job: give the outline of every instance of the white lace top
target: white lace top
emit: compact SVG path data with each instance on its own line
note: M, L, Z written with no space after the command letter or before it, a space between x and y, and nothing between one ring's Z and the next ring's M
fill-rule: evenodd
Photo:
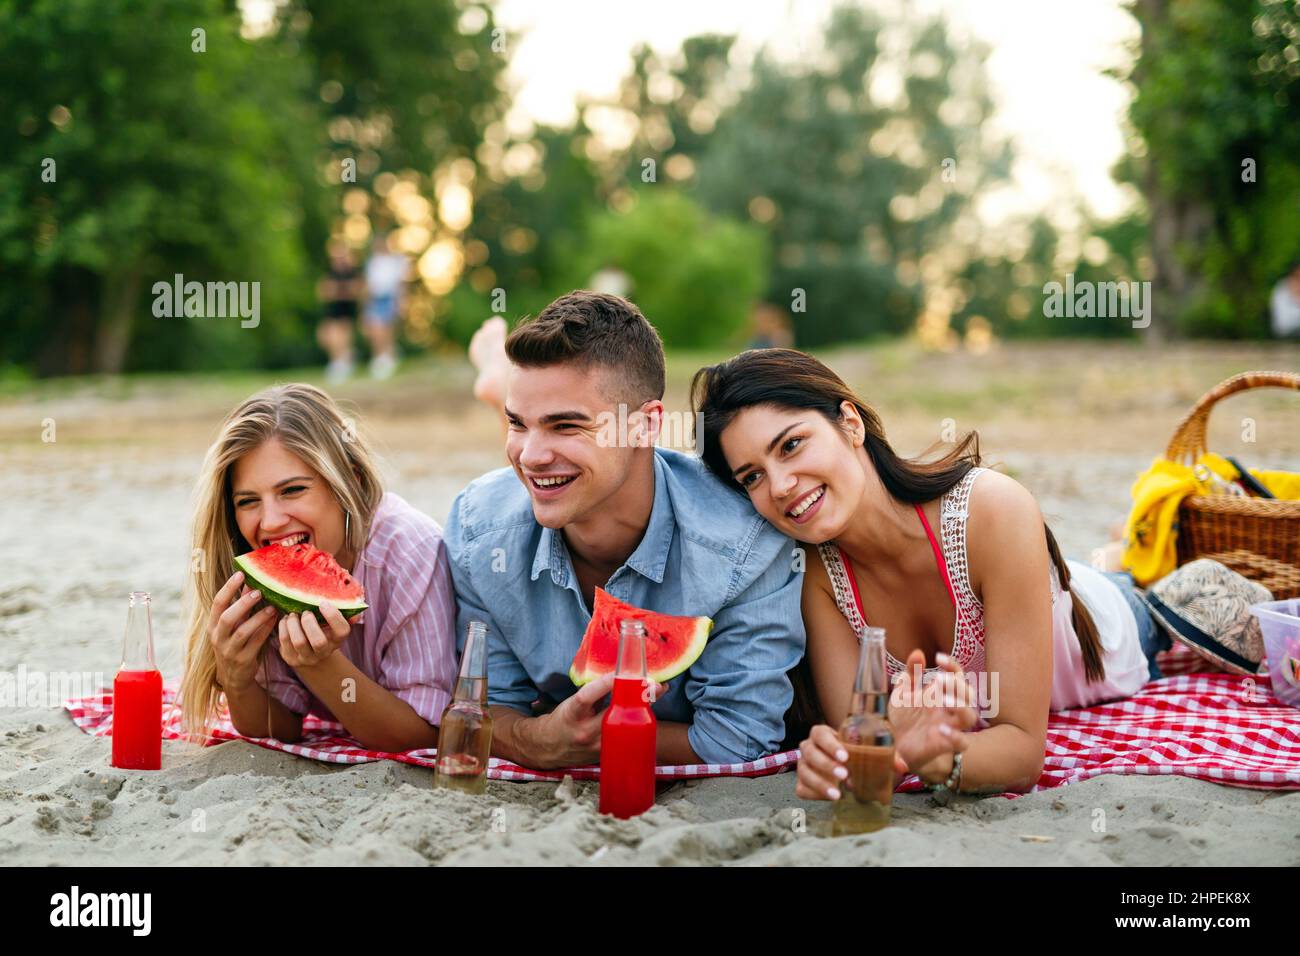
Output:
M1067 561L1075 594L1063 592L1055 565L1049 564L1053 627L1053 680L1051 710L1063 710L1133 695L1147 680L1147 663L1138 639L1136 618L1117 585L1087 565ZM985 468L974 467L940 499L940 544L936 544L928 523L924 524L933 546L937 546L936 562L947 579L956 614L951 657L972 677L985 671L985 634L984 607L971 588L967 551L966 525L971 487ZM836 604L861 641L868 627L847 558L832 541L817 546L834 591ZM1082 655L1072 621L1073 601L1082 596L1096 623L1103 647L1105 679L1090 683L1086 681ZM886 650L890 679L895 679L904 671L904 664ZM939 669L929 666L927 675Z
M984 671L984 626L982 605L971 589L966 553L966 522L970 489L976 477L984 468L972 469L941 498L940 535L949 584L956 609L956 617L951 657L969 674ZM828 542L818 545L819 552L832 584L837 606L861 641L867 627L856 592L856 584L846 565L846 559L837 545ZM891 681L904 671L904 665L886 650ZM938 669L930 666L927 672Z

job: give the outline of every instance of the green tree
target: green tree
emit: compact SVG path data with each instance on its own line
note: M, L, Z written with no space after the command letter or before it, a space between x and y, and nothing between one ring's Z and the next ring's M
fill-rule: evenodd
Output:
M381 172L414 169L427 173L449 158L472 157L487 125L499 118L503 104L499 85L505 62L505 37L496 27L490 8L484 3L459 4L451 0L387 0L382 4L361 6L349 0L292 0L277 18L277 33L291 43L300 43L312 74L310 95L327 106L330 160L357 159L359 181L366 184Z
M687 38L673 56L662 55L647 45L640 45L632 51L632 67L622 81L614 106L625 111L635 121L635 134L629 147L612 158L608 171L611 180L637 185L647 182L652 168L655 180L689 180L699 159L706 151L724 105L737 91L740 80L729 59L735 37L707 34Z
M993 107L982 72L983 49L974 44L955 50L941 21L882 17L848 5L832 12L814 66L784 63L764 54L754 64L752 82L722 114L700 161L694 193L713 211L766 223L771 239L769 298L793 311L798 342L808 346L911 328L921 308L924 275L956 270L938 258L939 249L974 251L974 238L959 242L953 230L962 221L977 236L972 197L1009 174L1010 149L980 132ZM882 54L882 39L887 29L903 37L903 56Z
M33 363L42 374L120 370L125 364L130 343L140 332L178 364L207 336L233 347L240 322L220 319L153 319L148 307L150 285L180 272L195 280L263 281L261 307L266 316L292 306L304 264L296 227L302 195L290 171L293 143L276 124L302 118L294 92L301 84L296 65L239 38L239 23L215 0L177 0L161 6L124 0L53 0L33 3L0 2L0 113L12 120L0 125L0 267L6 275L0 298L12 334L3 348L8 359ZM257 349L269 336L245 333L237 339L247 349Z
M501 81L509 38L496 24L489 4L448 0L387 0L381 5L362 6L348 0L289 0L276 19L275 33L289 44L300 44L311 65L310 97L324 106L317 166L328 171L321 181L330 193L330 210L337 215L341 193L352 186L341 179L344 162L355 164L355 184L373 192L377 178L385 174L418 172L421 192L432 200L432 173L452 160L472 160L484 172L478 156L487 129L500 121L505 105ZM484 312L485 298L463 282L449 299L432 304L447 320L440 333L466 343ZM496 185L480 174L481 191L470 230L500 224L503 208ZM371 202L372 226L381 232L393 225L381 203ZM308 246L317 256L324 247L324 222L308 235ZM431 227L440 229L437 204L433 202ZM486 215L478 204L485 199L489 207Z
M508 176L495 170L485 170L475 200L475 216L466 236L469 251L480 242L482 264L469 270L467 278L453 293L444 328L445 336L464 345L487 314L499 303L512 319L539 311L554 295L570 290L562 287L568 281L584 286L589 276L574 277L572 259L588 233L591 219L603 209L600 175L583 150L590 133L580 121L568 129L540 126L529 139L505 144L505 149L521 146L535 157L530 169L522 175ZM494 289L503 290L504 302L493 303Z
M965 333L973 322L985 322L991 331L1002 337L1133 337L1132 316L1048 316L1044 288L1050 282L1065 284L1067 274L1072 274L1076 283L1142 282L1141 260L1147 253L1145 212L1137 209L1111 222L1092 222L1084 215L1081 229L1083 253L1063 260L1062 239L1055 226L1042 214L1023 222L1013 221L1001 224L999 230L1004 236L1022 232L1011 248L981 256L971 256L956 276L953 286L958 298L949 324L957 333Z
M572 259L569 287L583 286L594 271L610 263L626 271L633 283L633 298L670 347L693 348L725 344L740 345L752 306L765 286L766 240L758 228L717 218L677 191L661 187L640 189L629 212L606 211L593 219L584 242Z
M0 116L0 215L0 310L10 334L0 343L0 361L52 374L156 368L268 365L313 359L314 279L322 266L324 241L346 185L340 174L341 158L357 160L357 185L368 186L380 172L414 167L425 176L447 159L474 156L485 126L500 112L498 81L504 57L487 7L448 0L395 0L378 10L334 0L287 0L257 35L251 35L233 0L171 0L163 5L130 0L0 0ZM259 282L261 323L252 330L231 319L155 317L151 286L178 273L188 280Z
M633 202L631 190L642 186L643 162L653 160L657 178L678 167L666 161L680 155L693 162L705 148L719 109L715 102L720 90L735 80L727 58L734 38L709 35L686 39L679 54L664 57L643 44L632 51L632 66L613 102L578 101L575 123L565 128L541 126L529 136L501 144L502 155L518 148L536 157L526 172L508 176L498 168L486 168L475 199L475 219L467 234L470 246L476 241L485 244L485 265L470 271L452 295L443 330L447 337L464 345L493 305L493 289L503 291L506 314L514 318L538 311L556 295L587 284L594 270L612 262L610 255L591 254L593 221L600 219L604 230L618 231L620 218L609 210ZM587 109L620 109L636 129L631 143L623 151L605 154L586 121ZM633 217L633 227L647 213Z
M1266 309L1271 287L1300 252L1300 220L1293 208L1300 180L1300 12L1290 0L1256 0L1232 5L1210 0L1135 0L1129 8L1142 27L1141 47L1129 77L1135 88L1128 118L1145 143L1145 154L1122 166L1121 173L1139 185L1148 203L1158 325L1186 334L1234 336L1261 335L1267 328Z

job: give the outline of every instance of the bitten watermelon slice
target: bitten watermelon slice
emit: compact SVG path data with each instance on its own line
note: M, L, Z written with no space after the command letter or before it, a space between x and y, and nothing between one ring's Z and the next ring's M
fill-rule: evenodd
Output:
M246 586L259 591L267 602L286 614L317 609L322 602L331 602L346 618L354 617L367 607L361 585L337 563L331 554L305 543L289 546L274 544L234 557L234 563L244 573Z
M627 618L637 618L645 622L647 670L649 679L662 683L686 671L702 654L713 625L712 618L665 615L641 609L615 598L597 586L592 617L569 672L571 679L576 686L581 686L607 673L613 673L616 667L621 621Z

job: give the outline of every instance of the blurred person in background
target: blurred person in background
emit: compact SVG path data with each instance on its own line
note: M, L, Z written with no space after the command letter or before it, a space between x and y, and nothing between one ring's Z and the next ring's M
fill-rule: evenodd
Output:
M1274 287L1270 301L1271 323L1273 335L1278 338L1300 338L1300 260L1296 260L1291 265L1287 273Z
M345 380L350 376L354 364L353 349L353 332L357 321L363 284L355 256L347 243L341 240L333 240L328 244L329 262L327 274L318 281L317 296L322 305L322 317L317 330L317 341L329 358L326 368L326 378L332 385Z
M509 367L509 361L505 348L505 342L509 331L507 321L502 316L492 316L485 320L472 337L468 350L469 357L477 372L473 393L475 397L497 410L503 406L505 382Z
M472 337L468 350L469 357L478 373L473 388L474 397L499 410L504 400L504 386L509 363L504 346L510 327L502 316L491 316L485 320ZM627 298L633 286L632 279L615 260L608 260L589 278L589 291Z
M747 348L753 349L776 348L792 348L794 344L794 335L789 317L781 307L769 302L758 302L751 315L751 337Z
M380 234L375 237L365 269L367 296L364 320L364 330L371 347L370 374L377 379L386 379L392 375L397 366L396 345L396 325L403 302L406 282L410 277L410 262L403 254L389 250L387 236Z
M631 294L634 284L631 278L620 266L617 262L612 260L607 262L590 277L588 290L596 292L626 298Z

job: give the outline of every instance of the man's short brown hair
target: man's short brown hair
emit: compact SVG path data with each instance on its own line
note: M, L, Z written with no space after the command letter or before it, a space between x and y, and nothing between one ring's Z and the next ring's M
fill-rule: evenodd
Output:
M582 290L576 290L553 301L536 317L523 323L508 336L505 346L510 361L523 367L539 367L571 362L586 366L599 365L613 372L620 391L625 392L638 403L663 398L665 387L665 360L662 342L656 330L633 303L619 296Z

